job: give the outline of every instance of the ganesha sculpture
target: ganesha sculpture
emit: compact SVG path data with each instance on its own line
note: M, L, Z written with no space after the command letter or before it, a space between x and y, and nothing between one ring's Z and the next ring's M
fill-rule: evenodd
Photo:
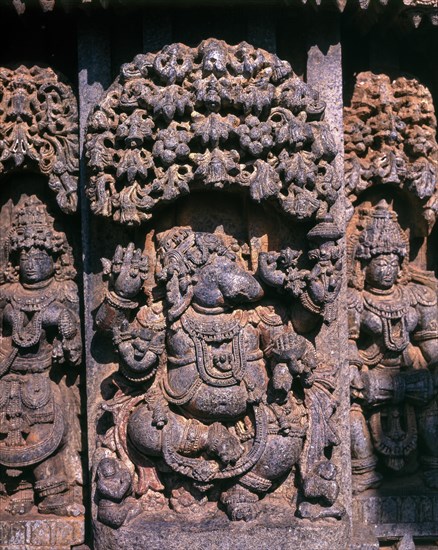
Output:
M179 508L177 495L183 485L186 499L221 503L231 520L252 520L260 513L264 496L273 491L292 473L299 481L298 512L303 517L340 517L344 510L335 503L339 491L335 467L324 452L340 443L330 423L337 404L332 396L333 385L327 368L319 363L313 345L295 330L287 310L274 299L268 299L260 279L246 267L238 242L229 235L195 231L189 226L179 226L156 234L157 263L152 284L149 275L151 261L131 243L126 248L118 247L112 261L104 260L104 271L109 275L109 290L97 314L97 325L111 334L119 356L119 370L112 379L118 391L103 407L113 415L113 425L102 438L96 454L101 457L96 473L100 520L117 528L150 500L163 503L166 495L173 494L167 504L176 512ZM108 475L101 470L110 471L111 483L120 488L128 470L132 473L122 500L119 495L108 496ZM289 496L291 506L297 503L293 490ZM136 510L132 494L138 497Z
M409 241L398 223L396 214L383 199L374 208L360 208L350 242L349 317L351 379L351 440L354 491L359 492L380 485L383 471L409 473L415 468L415 450L421 464L425 483L433 488L438 488L438 439L437 372L438 347L436 281L432 275L409 265Z
M65 366L79 365L81 358L81 341L77 288L73 280L75 275L72 253L65 234L56 230L44 204L34 196L21 198L13 210L10 230L2 241L4 249L2 253L7 263L2 266L0 286L0 477L2 484L2 511L12 514L27 514L36 503L39 513L74 516L84 513L76 487L80 481L81 472L79 450L75 445L79 410L74 413L77 401L74 389L64 382Z

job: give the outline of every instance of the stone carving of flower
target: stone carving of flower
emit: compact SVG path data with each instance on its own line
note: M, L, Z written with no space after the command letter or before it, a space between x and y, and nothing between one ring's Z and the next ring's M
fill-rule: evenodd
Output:
M122 151L121 159L118 164L116 174L117 178L120 178L125 175L129 183L131 183L139 177L144 180L148 173L149 168L153 165L152 157L150 153L147 151L139 149L129 149L123 152Z
M193 174L190 165L184 165L172 164L166 171L162 169L156 169L157 178L156 178L153 183L152 193L156 199L161 196L163 201L171 201L178 197L190 193L189 184L193 177Z
M259 83L257 87L253 86L238 87L236 91L236 105L243 110L245 114L252 113L257 116L270 110L275 98L275 87L265 79Z
M108 131L101 134L92 135L87 144L86 149L86 155L89 160L89 166L94 169L104 172L106 168L112 166L114 159L114 135Z
M228 54L225 44L217 40L213 40L209 41L205 41L200 45L199 50L203 54L202 67L204 74L212 74L218 77L222 76L227 72Z
M271 122L273 129L273 133L275 137L275 142L280 145L289 145L293 147L297 150L301 149L303 145L312 141L313 137L312 131L310 125L305 123L302 119L302 115L297 117L293 116L289 110L282 108L274 108L268 120Z
M241 42L237 47L231 62L232 67L237 74L241 74L247 77L252 77L258 73L265 65L267 60L263 54L259 49L255 49L246 42Z
M281 188L281 182L278 173L267 163L259 159L257 159L254 164L254 172L251 176L250 181L250 193L253 200L259 202L272 196L276 196L279 192Z
M182 82L188 72L190 72L192 68L192 57L190 49L180 44L173 44L163 48L156 56L153 66L155 71L164 82L165 84L170 85L176 82Z
M212 113L208 116L197 115L192 124L191 128L195 136L199 138L204 146L218 147L219 143L225 142L229 138L230 133L234 132L239 121L237 117L232 115L228 115L224 118L218 114Z
M289 109L295 114L297 114L303 111L307 114L307 120L320 120L326 108L326 104L324 101L320 100L318 92L305 83L296 79L288 79L282 86L280 92L280 105Z
M160 130L158 133L157 138L152 150L153 157L159 157L165 166L169 166L177 160L183 160L190 154L190 147L187 145L191 138L191 134L181 126L170 126L166 129Z
M256 116L250 115L245 118L245 124L239 126L236 131L239 137L240 145L254 156L258 157L269 150L273 146L272 125L268 122L261 122Z
M307 190L293 185L290 185L287 191L287 195L281 198L281 200L284 210L296 220L304 220L309 219L316 213L320 206L320 201L315 198L314 194Z
M239 162L239 155L236 150L226 151L222 151L217 148L212 151L208 150L203 154L195 154L191 156L198 166L194 173L196 178L203 179L206 184L215 184L215 187L221 188L226 183L231 183L240 170Z
M428 198L433 195L436 187L437 177L437 166L425 159L420 159L410 167L408 177L410 181L409 185L409 189L415 193L420 199Z
M144 80L140 78L136 79L133 79L126 82L123 87L123 90L120 96L120 106L126 109L131 109L139 106L139 103L144 95L145 91L149 91L149 87L145 87Z
M152 109L154 118L163 117L167 123L174 119L175 115L182 116L186 113L190 113L193 109L193 101L192 94L183 88L176 85L172 85L167 87L157 89L149 97L145 98L145 103Z
M207 78L198 80L193 84L196 91L196 102L198 107L203 106L212 112L218 112L223 107L232 103L232 86L230 82L227 78L222 78L218 79L213 75L211 75Z
M143 144L145 140L152 137L152 131L155 125L153 121L148 116L147 112L141 109L137 109L123 121L121 120L116 132L117 138L122 138L127 146L131 148L139 147Z

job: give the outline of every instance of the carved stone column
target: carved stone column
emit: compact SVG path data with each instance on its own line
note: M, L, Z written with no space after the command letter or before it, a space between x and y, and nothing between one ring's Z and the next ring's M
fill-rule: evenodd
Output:
M76 212L78 161L77 106L71 88L61 77L49 68L19 66L16 70L0 68L0 394L0 548L69 549L84 542L83 476L79 381L82 350L78 287L76 283L77 249L73 250L76 236L66 215Z
M171 43L157 53L140 54L121 68L120 75L101 98L88 119L85 151L89 172L87 192L93 215L105 219L93 245L93 271L99 254L102 259L101 272L91 275L90 297L96 332L88 338L90 365L89 423L96 440L90 444L94 510L93 515L96 548L246 547L269 548L300 544L300 548L344 548L349 534L348 496L338 480L348 458L341 443L349 434L345 423L346 397L342 358L335 350L335 336L344 326L338 320L338 299L343 280L342 216L344 202L336 157L343 144L333 138L332 116L323 122L326 103L315 90L295 76L287 62L244 42L233 46L211 38L193 48Z

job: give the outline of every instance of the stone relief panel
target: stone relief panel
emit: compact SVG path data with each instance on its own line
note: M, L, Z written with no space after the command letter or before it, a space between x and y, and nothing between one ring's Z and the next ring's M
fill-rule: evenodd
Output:
M72 244L74 232L69 221L59 213L74 213L77 208L78 146L77 105L71 88L50 68L22 66L16 69L0 68L0 288L0 544L6 549L22 543L31 548L69 548L84 541L83 471L81 461L82 444L81 405L79 386L79 368L82 358L82 348L78 290Z
M349 300L352 379L352 445L354 490L359 492L379 484L383 475L376 470L377 464L397 473L405 468L413 452L417 451L426 485L437 488L438 464L438 451L436 443L438 412L435 397L437 393L435 368L438 352L436 281L432 275L409 267L409 241L398 223L396 214L383 199L373 208L360 209L356 221L355 231L351 238L351 263Z
M48 177L48 183L51 190L55 192L58 204L62 211L66 213L76 212L77 206L77 183L79 164L77 101L70 86L65 83L61 77L51 69L34 66L29 68L22 65L16 69L0 68L0 176L9 172L25 169L36 171Z
M436 527L413 506L408 525L397 525L397 509L408 507L438 487L438 424L437 385L438 333L437 280L432 272L428 271L428 237L435 222L437 210L437 163L436 120L430 92L416 80L401 77L391 81L387 75L360 73L357 78L351 106L345 109L347 195L353 200L353 213L347 231L349 338L349 351L351 375L351 446L356 521L385 525L384 529L376 527L377 536L408 534L436 535ZM386 507L388 511L375 520L375 510Z
M337 152L329 128L322 120L325 106L314 91L292 73L289 64L244 42L232 47L218 40L206 40L195 49L175 43L154 54L141 55L122 67L120 76L89 117L86 148L91 177L87 191L93 212L131 228L131 242L120 243L109 258L103 258L104 298L94 315L97 328L111 338L116 357L110 377L105 380L93 464L98 520L114 530L145 518L200 520L226 514L230 520L252 521L258 516L319 519L341 519L345 509L338 499L337 466L330 456L340 440L336 425L337 400L335 396L339 367L317 353L314 342L322 324L333 323L342 275L340 231L331 214L340 185L332 164ZM131 532L145 530L139 522Z
M0 242L0 331L0 508L2 519L16 515L27 518L36 512L61 516L80 516L84 511L81 492L82 472L80 459L81 439L78 416L80 412L76 365L80 364L82 354L78 289L74 281L75 275L72 252L64 232L55 227L55 220L48 212L45 204L35 195L22 193L18 200L9 199L3 204L0 214L1 235Z

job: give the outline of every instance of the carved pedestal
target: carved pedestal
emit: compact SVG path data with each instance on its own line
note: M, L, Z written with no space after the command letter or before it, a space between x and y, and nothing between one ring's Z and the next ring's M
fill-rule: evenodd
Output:
M24 519L0 519L0 550L7 550L39 550L69 550L74 547L82 545L85 539L84 524L83 518L67 518L65 519L53 516L42 517L36 514L32 518L31 514Z
M219 548L226 550L256 548L261 550L297 548L317 548L322 550L343 549L349 537L350 530L347 522L331 521L312 522L307 520L300 520L274 507L258 520L249 524L231 523L225 518L206 520L199 522L175 521L165 521L159 517L154 521L148 521L142 518L134 519L130 524L115 531L101 524L95 525L95 536L98 550L115 550L119 548L146 547L152 550L158 550L164 547L174 550L186 547L201 550L207 548Z

